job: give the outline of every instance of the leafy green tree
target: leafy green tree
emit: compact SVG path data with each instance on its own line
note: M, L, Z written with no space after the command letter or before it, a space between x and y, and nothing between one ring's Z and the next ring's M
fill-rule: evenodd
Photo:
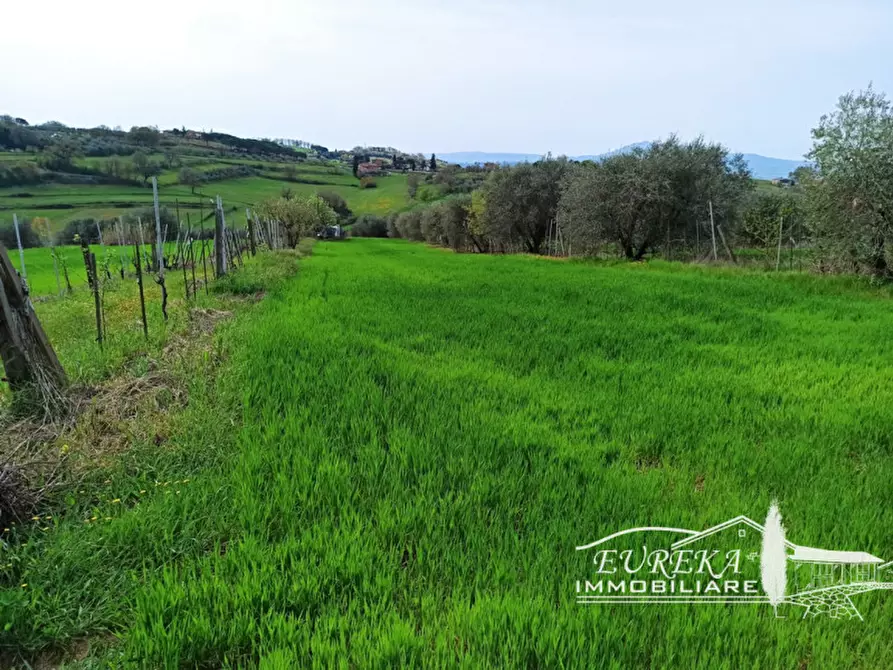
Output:
M420 182L420 178L418 174L412 173L407 176L407 189L410 199L414 199L416 196Z
M153 127L140 127L134 126L128 133L128 138L131 142L151 148L156 147L160 141L161 135L158 129Z
M869 86L865 91L848 93L840 98L836 111L822 117L817 127L812 131L813 147L807 157L815 163L815 177L806 179L804 185L810 211L809 218L821 263L829 269L863 269L878 277L891 276L893 233L893 109L886 96Z
M293 247L302 238L319 232L328 226L337 225L337 217L335 213L323 199L314 194L306 199L294 198L290 199L280 198L263 202L257 207L262 217L278 221L282 224L286 231L289 245Z
M201 173L194 169L187 166L182 168L179 172L178 177L179 183L190 187L193 194L195 193L195 188L201 184L203 180Z
M148 155L142 151L136 151L132 156L131 160L135 170L143 179L144 183L151 177L157 175L160 171L158 165L150 159Z
M569 174L562 198L557 224L575 252L591 253L611 245L628 259L639 260L649 252L675 244L690 246L700 237L710 237L709 213L712 206L716 227L730 232L737 223L745 197L752 187L749 171L741 155L730 155L722 145L706 143L701 139L685 144L672 137L666 141L612 156L600 162L579 165Z
M358 218L351 228L351 236L360 237L379 237L381 238L388 237L388 223L386 219L372 214L364 214Z
M420 225L421 234L426 242L435 245L445 245L446 238L442 215L442 207L440 204L427 207L421 212Z
M554 159L549 156L533 164L526 163L492 172L484 183L486 235L504 250L519 247L529 253L537 254L542 251L550 226L557 215L564 177L569 172L570 164L565 158Z
M445 199L441 205L440 217L446 244L455 251L462 251L466 249L470 239L469 226L471 219L472 197L468 194L462 194Z
M316 194L333 209L338 217L343 223L350 219L353 214L346 201L341 195L333 191L325 190Z
M421 231L421 212L416 210L406 212L402 212L398 217L395 223L395 226L401 238L416 241L422 241L424 238Z
M81 154L80 147L77 142L70 138L62 137L51 144L47 147L42 158L42 165L47 169L59 171L66 171L73 169L73 159Z
M430 161L430 166L429 168L431 172L436 172L437 170L437 166L435 154L432 153Z
M19 234L23 248L29 248L42 246L42 241L38 231L33 227L31 219L19 219ZM15 249L18 244L15 228L11 221L7 223L0 223L0 243L2 243L9 249Z

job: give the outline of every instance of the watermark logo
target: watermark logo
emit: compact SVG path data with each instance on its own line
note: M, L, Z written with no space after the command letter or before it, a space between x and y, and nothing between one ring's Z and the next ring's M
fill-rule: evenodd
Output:
M825 615L834 618L862 618L851 597L870 591L893 588L893 561L886 561L867 552L826 550L798 545L788 541L777 503L772 503L763 525L741 515L702 531L663 527L644 527L622 530L585 545L576 547L576 551L591 553L591 566L585 578L575 580L576 597L578 604L621 603L660 604L674 603L711 604L769 603L778 617L780 604L805 608L803 617Z

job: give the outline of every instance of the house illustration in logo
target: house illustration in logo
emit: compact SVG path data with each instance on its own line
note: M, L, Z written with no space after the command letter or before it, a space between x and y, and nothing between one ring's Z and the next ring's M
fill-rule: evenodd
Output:
M609 574L612 581L610 587L595 587L590 581L578 582L578 602L582 604L605 602L665 603L670 602L700 603L709 602L732 603L771 601L762 589L746 588L725 588L722 580L740 579L742 584L759 584L765 527L745 516L741 515L701 531L661 527L632 528L614 533L594 542L576 547L577 551L596 550L595 559L600 566L629 565L629 557L637 541L670 536L675 538L664 551L671 564L691 566L691 557L702 557L701 565L707 565L705 576L719 582L715 588L693 590L695 571L688 569L665 575L672 580L685 579L681 588L633 590L621 588L616 582L619 572ZM794 544L781 534L785 559L780 567L783 577L780 603L805 607L804 617L825 615L834 618L862 618L851 599L855 595L879 589L893 589L893 561L886 561L867 552L826 550ZM734 569L717 574L706 562L708 556L718 556ZM642 580L641 569L625 576L632 580ZM605 549L625 540L627 549ZM627 557L627 563L613 560L613 556ZM642 560L646 566L652 565L647 557ZM614 553L606 562L606 552Z

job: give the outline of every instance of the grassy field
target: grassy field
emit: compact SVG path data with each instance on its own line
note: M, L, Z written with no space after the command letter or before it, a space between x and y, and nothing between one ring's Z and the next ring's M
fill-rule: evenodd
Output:
M893 357L889 292L850 279L651 263L614 265L509 256L458 255L400 241L354 240L318 245L295 279L282 284L248 315L238 317L221 335L222 373L175 417L169 448L139 445L58 505L45 527L13 530L0 557L0 644L29 649L115 634L107 659L150 667L779 667L876 668L893 666L893 597L884 592L858 597L865 621L776 619L768 606L576 606L574 582L590 563L574 546L620 529L651 524L703 529L742 513L761 521L771 497L779 497L792 538L805 545L867 551L890 560L893 549Z
M106 247L111 278L103 278L101 293L105 339L104 347L100 349L96 343L95 310L80 246L57 247L57 252L67 265L72 292L68 295L63 272L60 268L60 283L66 296L59 298L51 253L49 248L25 249L25 256L29 290L36 312L72 381L78 384L96 383L120 370L130 362L139 359L142 352L163 346L170 334L183 329L189 318L188 310L196 308L219 308L221 304L216 292L232 287L231 280L214 285L213 244L208 240L206 249L209 290L204 289L204 269L200 261L196 267L197 296L186 302L183 270L166 270L169 321L165 322L161 310L161 290L154 280L155 274L147 272L143 277L149 335L148 343L143 334L137 284L132 263L133 247L124 247L126 279L120 280L121 259L117 247ZM97 264L102 267L104 257L100 245L91 245L90 250L97 255ZM250 281L236 292L262 291L262 285L254 286ZM20 270L19 251L9 251L14 268ZM0 402L8 391L6 384L0 381ZM166 243L167 254L174 255L175 243ZM144 248L144 258L153 252L147 244ZM192 268L187 271L187 281L192 284ZM195 242L195 253L200 256L200 242Z
M67 267L70 284L75 291L86 290L88 279L80 246L60 246L55 249L59 258L54 266L51 248L45 247L25 249L24 254L29 291L32 297L41 298L58 294L60 285L63 291L67 289L64 274ZM126 272L133 274L133 247L129 245L117 246L111 244L104 248L99 245L90 245L91 251L96 255L97 263L100 268L107 262L110 273L117 277L123 262ZM8 249L7 254L16 270L22 272L20 256L17 249ZM166 242L165 247L165 254L171 256L175 254L176 242ZM209 264L213 256L213 242L209 240L206 244L206 257ZM168 270L168 275L177 274L177 281L182 281L182 273L178 271ZM196 255L201 256L201 242L194 242ZM144 248L144 255L152 254L152 246L147 244ZM55 266L59 271L59 282L57 285ZM200 276L203 270L197 258L197 263ZM212 268L208 266L209 277L213 274ZM147 285L151 280L147 277Z

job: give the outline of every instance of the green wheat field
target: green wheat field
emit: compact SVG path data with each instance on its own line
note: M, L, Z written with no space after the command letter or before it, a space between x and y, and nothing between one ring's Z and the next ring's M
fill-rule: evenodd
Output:
M66 496L46 528L14 539L0 557L0 645L27 649L63 646L75 640L111 636L110 667L402 668L406 667L521 668L893 668L893 592L857 596L863 621L777 618L769 605L576 605L574 585L591 565L574 547L624 528L652 525L704 529L743 513L761 523L771 499L778 498L790 538L804 545L893 556L893 314L890 291L850 278L698 267L661 262L629 265L510 256L461 255L397 240L356 240L317 244L292 277L278 279L265 298L221 327L216 334L221 370L210 386L197 379L186 406L174 417L170 448L141 443ZM52 298L36 305L52 337L62 310ZM64 365L83 354L75 343L58 348Z

